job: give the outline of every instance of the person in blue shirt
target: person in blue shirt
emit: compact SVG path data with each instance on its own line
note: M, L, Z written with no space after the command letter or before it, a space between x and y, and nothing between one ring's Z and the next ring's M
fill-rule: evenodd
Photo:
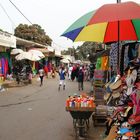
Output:
M59 71L59 76L60 78L58 91L59 89L59 92L62 85L63 89L64 90L65 90L66 82L65 84L65 79L66 73L64 69L64 67L62 67Z

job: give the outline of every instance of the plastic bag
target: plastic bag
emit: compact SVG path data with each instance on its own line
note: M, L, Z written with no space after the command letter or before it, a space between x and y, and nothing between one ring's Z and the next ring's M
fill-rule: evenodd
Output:
M40 81L40 77L37 77L36 81L37 79L38 83Z

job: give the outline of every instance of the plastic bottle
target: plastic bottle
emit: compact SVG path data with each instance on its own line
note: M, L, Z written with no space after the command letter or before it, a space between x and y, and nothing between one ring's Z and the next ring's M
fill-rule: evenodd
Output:
M77 99L77 107L80 108L81 106L81 100L80 95Z
M75 107L75 102L76 101L72 100L72 107Z
M70 101L70 95L69 97L66 101L66 107L70 107L70 103L71 99Z

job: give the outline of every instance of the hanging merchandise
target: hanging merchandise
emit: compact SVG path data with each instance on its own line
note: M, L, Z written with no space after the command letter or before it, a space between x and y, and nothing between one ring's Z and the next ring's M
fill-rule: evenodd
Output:
M0 60L0 76L2 76L2 64Z
M136 47L136 43L129 43L129 48L128 53L129 61L130 61L136 58L137 52Z
M33 74L34 75L36 75L37 71L35 67L35 63L36 63L34 60L32 68Z
M126 78L127 92L126 94L129 95L132 93L135 81L136 81L137 76L137 72L136 67L131 66L129 70L128 71L127 77Z
M138 58L140 58L140 43L138 46Z
M7 74L10 73L11 73L12 69L11 59L10 58L9 54L5 52L1 52L0 55L0 75L4 76L6 79Z
M108 66L109 62L109 57L107 56L103 56L101 59L101 69L104 70L108 70L109 68L109 64Z
M128 45L126 46L125 46L124 59L124 69L126 69L128 65L129 61L128 55L129 45Z
M99 57L98 59L97 57L96 68L98 70L102 69L101 68L101 62L102 64L101 60L102 62L101 57Z
M110 66L112 67L112 71L117 72L117 68L118 64L117 66L118 62L118 47L117 49L118 44L117 43L113 43L112 45L111 43L110 57Z

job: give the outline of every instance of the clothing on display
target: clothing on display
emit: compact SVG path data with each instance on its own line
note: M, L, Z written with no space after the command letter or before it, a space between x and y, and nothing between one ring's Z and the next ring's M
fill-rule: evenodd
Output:
M10 74L12 70L10 69L12 69L11 60L8 53L4 52L0 52L0 75L6 77L9 72Z
M117 72L118 60L118 44L117 43L113 43L112 45L111 43L110 57L110 66L112 67L112 71L113 71Z

